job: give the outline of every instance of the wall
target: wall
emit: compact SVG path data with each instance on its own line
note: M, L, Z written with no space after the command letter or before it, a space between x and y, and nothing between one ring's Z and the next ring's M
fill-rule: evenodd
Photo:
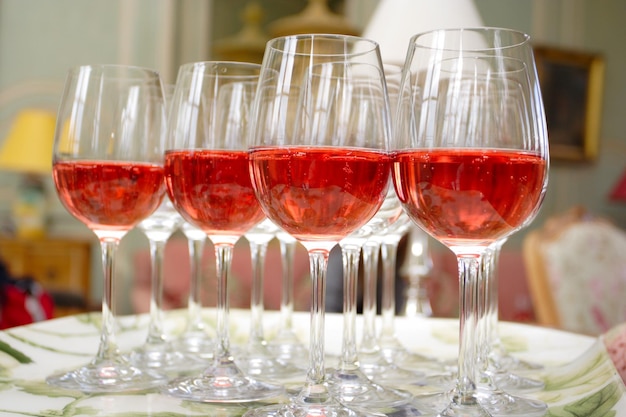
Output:
M597 214L609 217L622 227L626 229L626 204L608 202L607 196L626 167L626 119L623 114L626 104L624 96L626 89L626 51L623 46L626 30L623 20L626 15L626 2L619 0L475 0L486 25L516 28L529 33L534 42L598 53L605 57L605 87L603 92L599 155L595 161L574 163L556 160L552 161L547 195L540 213L528 230L540 226L547 216L565 211L573 205L582 204ZM507 244L517 246L526 232L522 231Z
M0 5L0 143L5 136L14 117L21 108L32 106L56 111L60 98L67 69L72 66L93 63L114 63L144 66L158 69L166 82L174 82L179 61L206 59L207 44L210 40L206 23L210 18L211 2L203 0L106 0L1 0ZM95 305L99 303L102 291L100 250L96 238L86 227L69 216L58 200L51 179L48 177L47 186L50 199L51 234L92 240L93 244L92 257L92 300ZM128 310L127 291L122 291L132 278L131 260L128 254L147 246L147 242L141 233L133 231L121 242L118 266L124 278L119 281L120 310ZM11 201L19 190L19 176L8 172L0 172L0 225L10 212ZM175 32L180 20L185 20L184 28Z

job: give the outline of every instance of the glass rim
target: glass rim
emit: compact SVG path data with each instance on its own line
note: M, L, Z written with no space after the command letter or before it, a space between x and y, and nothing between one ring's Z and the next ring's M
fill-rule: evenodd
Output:
M197 68L210 68L212 65L217 71L221 68L227 68L257 70L260 74L261 64L241 61L233 61L208 60L204 61L189 62L179 66L179 73L188 72L192 71ZM246 76L246 74L230 74L224 73L223 76ZM210 72L206 73L210 75ZM253 76L251 72L250 76Z
M125 70L135 72L138 74L145 74L145 77L150 78L160 78L160 73L155 69L147 67L141 66L121 64L86 64L84 65L79 65L71 67L67 71L69 76L75 76L83 72L88 69L93 69L102 71L102 72L106 70L117 71ZM136 77L139 78L145 78L143 77Z
M508 49L516 48L530 44L530 35L522 31L515 29L500 27L489 27L470 27L444 28L429 30L417 33L410 38L410 45L415 48L432 49L436 49L444 51L457 51L461 50L469 52L473 52ZM476 47L464 49L463 47L437 47L421 42L421 39L432 36L436 34L442 34L444 33L456 33L458 38L462 37L464 33L508 33L515 37L512 42L498 46L491 45L479 48Z
M314 42L319 39L327 39L337 41L343 40L344 43L358 44L357 43L369 44L372 47L354 52L336 53L317 53L315 54L322 57L345 56L358 56L373 52L380 49L379 43L373 39L352 35L325 33L307 33L303 34L298 34L282 36L270 39L266 44L266 51L272 51L294 56L304 56L311 55L307 53L287 50L283 45L294 42L300 43L304 40L309 40ZM282 47L278 46L281 43Z

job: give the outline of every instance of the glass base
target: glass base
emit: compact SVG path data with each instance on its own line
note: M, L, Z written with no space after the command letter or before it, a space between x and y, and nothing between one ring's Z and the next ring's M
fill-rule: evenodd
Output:
M514 393L527 393L540 391L545 387L545 383L539 380L520 376L509 372L497 372L492 375L493 381L498 388L505 392Z
M477 403L470 404L466 403L454 403L449 404L446 408L437 414L438 417L496 417L491 414L479 404Z
M363 415L339 404L297 404L293 402L288 404L279 404L261 407L247 411L242 417L357 417Z
M306 347L293 335L293 337L289 337L288 335L293 333L284 334L280 333L277 337L268 342L267 348L277 359L284 363L287 363L300 369L305 370L309 367L309 353Z
M424 372L409 370L401 368L394 363L391 363L379 356L359 355L359 367L364 374L371 380L383 384L387 383L395 385L421 385L425 384L424 378L425 374Z
M547 406L544 402L512 395L497 389L482 386L478 388L474 396L464 399L457 395L455 390L433 394L429 394L416 397L415 405L427 414L436 414L442 416L519 416L536 417L543 416L547 410Z
M498 353L492 353L490 356L490 360L500 369L505 369L511 372L534 371L544 369L543 365L530 362L517 358L511 355L506 352L502 352Z
M318 384L305 385L296 395L292 396L289 402L285 404L278 404L262 407L247 411L243 417L375 417L382 417L384 414L365 409L366 405L355 404L355 408L351 405L344 405L338 398L331 394L328 383L325 382Z
M256 380L246 375L231 361L221 361L215 360L214 364L203 372L201 376L179 378L162 388L162 393L179 398L197 402L218 403L250 402L263 400L283 395L285 391L284 387L280 385Z
M169 379L166 375L155 370L142 370L122 358L116 358L112 360L94 360L89 364L72 371L60 373L49 376L46 380L48 384L70 390L74 390L89 393L113 393L151 389L166 384Z
M414 399L416 406L423 411L425 415L435 415L439 417L491 417L491 415L479 402L476 395L463 398L457 394L455 389L432 394L428 394L419 396Z
M173 349L195 359L198 359L207 362L212 360L215 347L215 341L205 331L199 331L197 332L188 332L183 334L178 338L171 341Z
M535 417L543 416L546 412L548 407L545 402L540 401L511 395L501 391L486 391L478 389L478 401L484 409L494 416L514 416Z
M261 377L265 379L293 380L298 379L302 380L305 375L305 371L300 368L276 359L264 346L256 347L250 346L237 353L237 363L246 374L255 377Z
M129 357L130 362L140 369L154 369L169 374L177 375L187 372L200 369L204 366L199 361L195 361L191 358L178 351L174 350L173 346L166 343L161 345L153 345L147 344L130 352Z
M413 397L411 393L403 390L395 389L384 387L373 382L362 372L358 369L351 370L336 370L330 373L327 377L328 386L331 394L341 402L347 404L355 404L361 407L372 407L377 408L398 406L408 404Z

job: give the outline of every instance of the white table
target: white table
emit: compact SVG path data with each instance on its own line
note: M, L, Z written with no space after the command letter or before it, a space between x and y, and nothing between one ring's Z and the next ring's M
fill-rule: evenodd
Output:
M75 367L91 360L97 348L100 330L99 313L67 317L10 329L0 332L0 416L111 416L121 412L125 416L184 416L207 415L236 416L255 404L226 406L186 402L154 392L110 395L91 395L54 389L45 383L46 376L59 369ZM545 365L545 369L534 375L546 381L546 390L530 395L548 403L550 415L559 416L590 415L596 407L614 411L616 416L626 416L626 389L607 354L600 339L539 327L514 323L500 323L500 334L506 347L517 357ZM397 317L396 324L398 337L408 348L430 356L451 359L457 355L458 321L449 319L429 319ZM122 317L123 329L117 334L121 349L129 349L144 342L146 333L147 315ZM338 353L340 348L341 316L336 314L326 314L326 344L328 353ZM245 341L248 334L248 312L244 310L231 310L230 319L232 344ZM184 310L169 312L167 321L168 331L174 332L182 330L184 323ZM308 338L308 313L296 313L294 320L300 337L306 342ZM266 337L270 339L277 320L277 312L265 311ZM22 355L30 359L30 363L20 363ZM213 317L214 311L207 310L207 317ZM359 334L361 322L359 318L357 329ZM563 412L566 407L571 414Z

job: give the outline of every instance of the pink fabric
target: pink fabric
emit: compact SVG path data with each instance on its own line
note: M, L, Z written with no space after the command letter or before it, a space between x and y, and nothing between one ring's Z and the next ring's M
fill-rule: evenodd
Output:
M604 337L604 341L607 351L624 383L626 383L626 323L613 327Z
M543 245L542 250L560 318L562 327L566 330L595 335L599 335L607 331L612 327L626 320L626 302L624 301L626 293L626 233L609 223L598 220L591 220L570 225L556 240Z
M499 318L504 321L531 322L535 320L531 297L527 284L526 271L521 250L510 249L505 246L501 251L498 269ZM458 271L456 259L451 251L443 247L437 247L433 252L433 259L434 267L427 284L428 289L433 309L433 314L438 317L458 317Z

